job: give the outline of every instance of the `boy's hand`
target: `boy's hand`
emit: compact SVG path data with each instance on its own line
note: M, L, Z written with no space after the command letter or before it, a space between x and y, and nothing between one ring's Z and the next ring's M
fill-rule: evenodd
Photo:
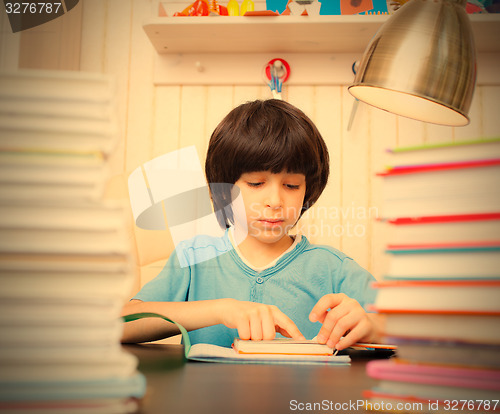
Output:
M271 340L275 338L276 331L285 336L300 340L305 339L293 321L275 306L251 302L241 301L233 299L224 299L221 309L221 323L228 327L237 329L240 339L263 340Z
M374 335L375 326L369 316L357 301L349 297L342 293L338 294L329 294L322 297L313 308L309 316L310 322L315 322L320 321L323 325L318 334L317 339L319 343L327 343L330 347L340 350L344 349L359 341L371 342L371 340Z

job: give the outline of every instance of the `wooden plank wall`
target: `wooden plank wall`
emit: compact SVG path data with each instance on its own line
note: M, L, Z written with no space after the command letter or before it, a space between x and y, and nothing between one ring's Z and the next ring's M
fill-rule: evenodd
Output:
M483 85L477 87L470 116L472 120L469 126L460 128L442 127L402 118L360 103L351 131L347 131L347 125L353 103L353 99L344 86L318 86L312 85L285 88L284 98L302 109L317 124L329 147L332 167L330 183L315 209L298 225L309 233L313 242L329 244L344 251L379 277L383 272L386 260L383 254L384 228L375 221L380 202L380 180L374 176L384 165L384 150L389 147L464 140L500 136L500 121L496 113L500 103L500 86ZM157 11L157 2L141 0L84 0L81 69L114 74L118 78L120 111L124 136L121 149L113 163L116 172L130 172L144 162L164 153L184 146L195 145L203 163L209 137L215 126L230 109L244 101L271 98L270 92L266 85L244 86L176 86L154 87L152 83L155 53L141 26L142 22Z
M328 244L343 250L378 277L382 275L386 260L383 253L385 230L376 220L380 202L380 181L374 174L384 166L384 150L389 147L414 145L437 142L448 142L500 136L500 120L497 114L500 103L500 85L478 85L470 114L472 120L469 126L460 128L440 127L403 118L360 104L351 131L346 131L353 100L345 86L317 86L313 81L307 86L285 87L284 98L302 109L317 124L329 147L332 167L330 183L316 207L299 224L313 242ZM106 73L114 76L117 82L118 106L123 138L118 151L111 161L115 175L126 175L146 161L164 153L184 146L195 145L203 163L209 137L215 126L230 109L244 101L270 98L271 94L266 85L244 86L173 86L155 87L152 82L156 54L142 28L142 22L157 11L158 2L151 0L83 0L80 70ZM4 56L4 50L0 48L0 57Z
M18 68L20 37L20 33L12 33L12 29L11 29L7 14L2 12L0 15L0 70L14 70Z
M1 13L0 18L0 70L10 70L19 68L28 69L63 70L79 70L81 31L82 3L79 3L69 12L62 17L53 20L41 25L13 34L6 13Z

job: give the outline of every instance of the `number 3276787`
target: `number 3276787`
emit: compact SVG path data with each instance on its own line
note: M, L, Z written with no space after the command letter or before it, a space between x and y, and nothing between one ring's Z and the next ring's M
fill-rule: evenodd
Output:
M5 5L7 14L42 14L40 13L49 14L57 14L62 6L62 3L42 2L6 2Z

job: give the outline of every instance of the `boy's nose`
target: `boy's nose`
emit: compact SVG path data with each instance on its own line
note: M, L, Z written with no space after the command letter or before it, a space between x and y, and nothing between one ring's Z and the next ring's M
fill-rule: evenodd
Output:
M275 188L270 188L267 194L266 201L265 200L266 206L267 206L274 209L279 208L282 206L282 199L281 194L279 189Z

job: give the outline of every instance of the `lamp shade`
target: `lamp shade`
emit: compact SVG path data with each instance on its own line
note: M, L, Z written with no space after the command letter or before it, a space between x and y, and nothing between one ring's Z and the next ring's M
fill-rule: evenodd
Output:
M396 114L431 123L453 126L463 126L469 123L468 114L476 82L476 60L475 47L471 25L465 9L465 0L410 0L392 15L378 31L367 47L360 63L353 83L349 88L350 93L359 100Z

